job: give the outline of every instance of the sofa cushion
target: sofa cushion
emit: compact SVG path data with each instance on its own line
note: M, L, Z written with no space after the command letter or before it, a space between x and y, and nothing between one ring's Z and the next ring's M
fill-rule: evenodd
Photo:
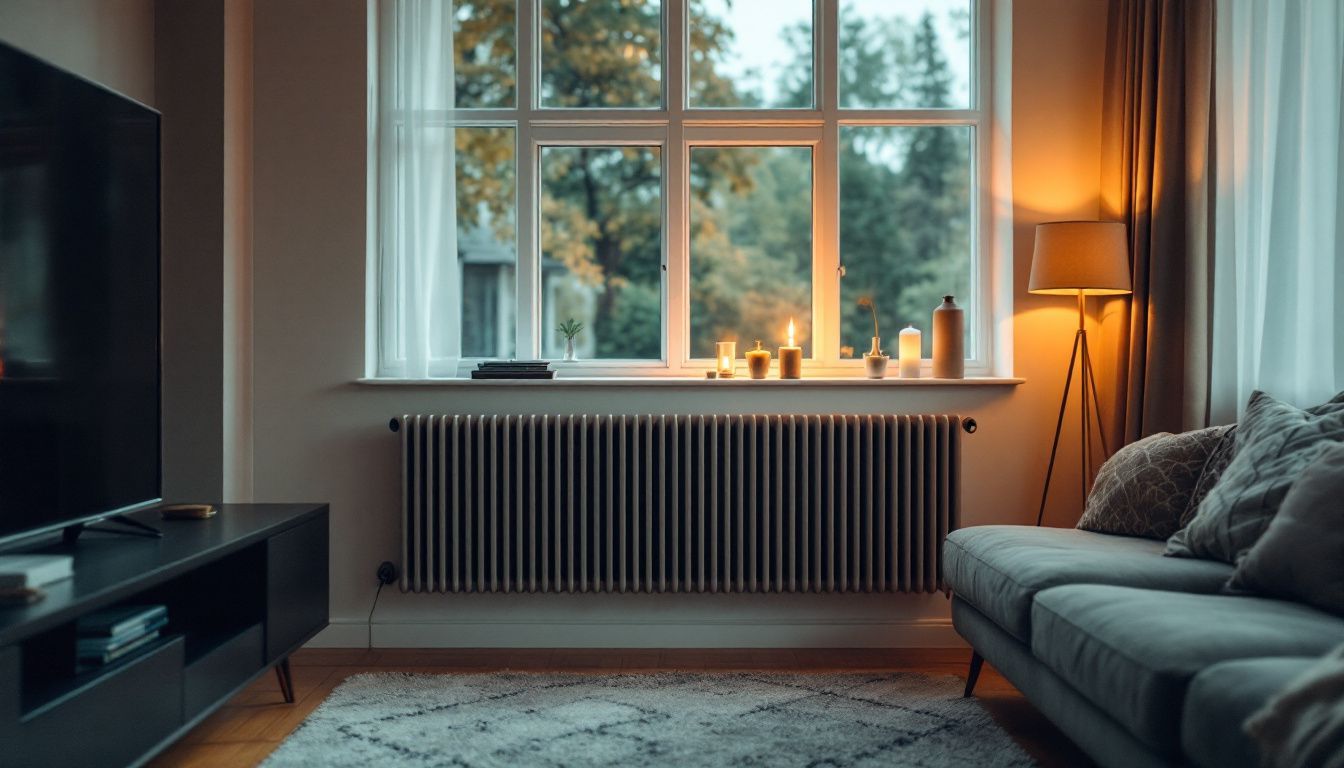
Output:
M1083 530L1165 540L1182 527L1182 517L1188 508L1190 496L1212 451L1220 444L1225 426L1176 434L1161 432L1122 447L1102 465L1087 499L1084 512L1076 527Z
M1200 506L1191 522L1168 540L1167 553L1176 556L1214 559L1234 564L1254 545L1278 509L1293 481L1327 447L1344 439L1344 407L1331 407L1334 401L1310 410L1302 410L1258 391L1251 396L1244 419L1237 427L1235 456Z
M1336 443L1319 456L1292 485L1279 511L1259 540L1239 562L1229 585L1232 589L1300 601L1339 615L1344 615L1344 501L1344 443Z
M1211 593L1219 591L1232 572L1232 567L1218 562L1162 557L1163 542L1068 529L994 525L960 529L948 535L943 548L944 581L952 591L1023 642L1030 642L1031 603L1037 592L1054 586L1079 583L1116 584L1149 588Z
M1255 768L1261 764L1257 742L1244 730L1243 723L1272 697L1318 661L1310 657L1272 657L1219 662L1200 671L1189 683L1181 718L1181 741L1186 757L1202 768Z
M1103 585L1059 586L1037 594L1031 620L1033 654L1147 745L1168 755L1180 750L1179 731L1183 702L1189 681L1203 669L1219 661L1269 656L1309 656L1322 654L1344 640L1344 619L1298 604L1266 598L1168 592Z

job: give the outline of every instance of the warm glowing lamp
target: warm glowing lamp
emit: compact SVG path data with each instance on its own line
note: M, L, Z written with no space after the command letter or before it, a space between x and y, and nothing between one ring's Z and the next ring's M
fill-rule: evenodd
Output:
M788 324L787 334L788 344L779 348L780 372L780 379L800 379L802 367L802 348L795 345L795 326L792 317Z
M1089 482L1091 462L1091 424L1095 419L1104 454L1109 454L1088 345L1085 324L1086 297L1090 295L1120 295L1132 293L1126 227L1121 222L1068 221L1039 224L1036 229L1032 267L1028 289L1032 294L1077 295L1078 322L1036 525L1041 525L1074 372L1078 367L1081 392L1082 478L1085 493Z

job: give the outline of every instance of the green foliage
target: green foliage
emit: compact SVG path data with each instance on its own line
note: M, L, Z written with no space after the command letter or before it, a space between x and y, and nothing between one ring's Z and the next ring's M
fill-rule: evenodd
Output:
M839 150L841 257L847 271L842 283L841 344L867 349L870 323L927 325L941 294L967 295L970 285L970 129L920 126L842 128ZM692 354L708 357L717 338L777 338L793 315L801 342L811 341L811 162L807 151L766 152L700 148L691 157ZM541 245L544 264L556 265L593 295L589 316L576 311L591 329L596 358L657 358L662 350L663 247L660 152L650 147L546 147L541 155ZM542 97L545 105L578 108L622 106L655 107L660 104L661 8L657 0L542 0ZM847 107L948 106L953 79L931 15L917 22L842 15L841 99ZM512 0L457 0L458 105L493 106L511 103L513 87ZM510 128L457 130L458 216L462 228L489 221L501 241L513 242L514 134ZM731 28L707 11L704 0L690 0L691 101L698 106L741 106L761 97L740 92L719 70L735 42ZM811 104L811 31L802 25L784 33L799 65L785 68L778 84L781 104ZM859 293L881 298L883 310L861 307L854 301ZM952 16L969 30L965 14Z
M568 340L575 338L583 330L584 325L573 318L569 318L557 326L557 331Z
M841 293L890 297L879 316L895 328L911 322L927 330L941 294L967 295L970 286L969 129L924 126L904 128L869 127L842 129L840 153L841 205L841 258L846 270ZM854 31L861 44L846 53L843 78L865 99L882 99L864 106L902 102L930 108L948 107L952 74L939 45L932 17L926 13L913 28L896 20ZM861 350L867 346L870 315L855 303L842 304L841 345ZM899 65L900 93L870 85L893 81L872 67ZM924 333L925 354L931 350L931 333ZM889 42L881 45L879 33Z
M460 108L497 108L514 106L516 80L515 21L515 0L456 0L454 11L454 71L456 106Z

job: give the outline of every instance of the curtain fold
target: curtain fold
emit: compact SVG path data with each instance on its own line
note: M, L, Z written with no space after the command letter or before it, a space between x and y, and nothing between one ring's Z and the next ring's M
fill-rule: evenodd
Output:
M448 0L378 0L377 158L378 292L379 375L412 378L454 374L461 343L455 327L460 290L457 253L454 131L445 113L454 106L453 3Z
M1253 389L1263 389L1299 406L1322 402L1344 387L1344 244L1340 229L1344 214L1344 4L1336 0L1276 0L1272 2L1218 1L1216 64L1217 195L1215 244L1219 256L1214 275L1212 411L1215 421L1238 419Z
M1210 97L1212 93L1213 0L1112 0L1103 102L1102 217L1127 223L1134 294L1126 299L1111 300L1103 314L1103 337L1113 341L1106 357L1112 368L1108 387L1114 407L1111 432L1128 442L1158 431L1177 432L1207 423L1209 361L1207 328L1209 312L1211 149Z

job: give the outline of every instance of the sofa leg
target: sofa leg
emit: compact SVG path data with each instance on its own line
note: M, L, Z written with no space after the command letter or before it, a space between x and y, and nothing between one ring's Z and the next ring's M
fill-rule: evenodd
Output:
M971 697L983 665L984 659L978 652L973 650L972 656L970 660L963 696L962 698Z

